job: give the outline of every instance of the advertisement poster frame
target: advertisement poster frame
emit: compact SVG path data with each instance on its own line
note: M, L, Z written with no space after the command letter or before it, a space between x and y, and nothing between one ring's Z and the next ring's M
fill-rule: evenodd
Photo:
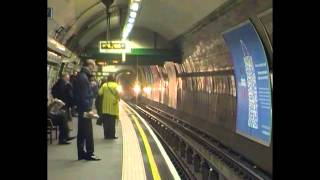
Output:
M222 33L222 34L232 58L232 60L237 91L236 95L237 100L236 105L236 133L237 133L249 139L269 147L272 139L272 106L271 97L272 95L271 90L268 59L263 45L259 35L254 25L249 19L238 25Z

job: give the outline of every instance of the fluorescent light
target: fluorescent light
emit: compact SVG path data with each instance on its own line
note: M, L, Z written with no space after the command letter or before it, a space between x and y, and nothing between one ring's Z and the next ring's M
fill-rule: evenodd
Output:
M128 37L129 31L126 27L123 33L123 38L124 40Z
M57 57L58 55L56 53L49 51L47 52L52 55Z
M58 43L53 39L49 39L50 42L56 45Z
M126 28L124 32L126 34L128 34L130 31L130 29Z
M128 27L126 31L127 31L128 35L131 31L132 30L132 26Z
M65 51L65 47L63 45L57 44L57 48L63 51Z
M131 2L130 7L131 11L130 11L126 26L125 27L123 31L122 38L124 40L126 40L131 31L133 27L133 25L135 21L135 19L137 15L137 10L138 12L139 8L140 3L139 5L140 0L131 0L132 4Z
M130 13L130 17L131 17L135 18L137 14L136 12L132 11Z
M128 20L129 23L134 23L135 19L130 17Z
M133 24L132 23L128 23L126 27L128 30L129 28L130 32L133 26Z
M133 27L133 24L129 23L128 23L124 30L123 35L123 39L126 39L128 36L130 32Z
M56 45L57 48L63 51L67 50L66 49L64 46L55 40L51 38L48 40L55 45Z
M130 33L132 29L133 28L129 28L128 30L127 28L127 33L130 34Z
M132 4L130 8L131 9L134 11L138 11L139 7L139 3L136 2L132 3Z
M127 39L128 35L127 33L123 33L122 39L124 40Z

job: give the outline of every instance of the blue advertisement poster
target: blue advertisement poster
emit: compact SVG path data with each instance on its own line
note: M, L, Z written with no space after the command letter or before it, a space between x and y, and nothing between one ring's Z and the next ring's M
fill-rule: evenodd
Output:
M271 93L269 71L268 63L264 48L260 39L253 25L249 20L228 31L223 33L223 37L227 45L232 58L236 82L237 92L237 101L236 132L250 139L267 146L270 146L272 127L272 114Z

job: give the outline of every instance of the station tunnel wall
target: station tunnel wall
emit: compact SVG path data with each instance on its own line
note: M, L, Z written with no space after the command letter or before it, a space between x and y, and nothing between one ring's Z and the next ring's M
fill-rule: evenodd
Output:
M236 150L269 173L272 174L272 144L268 147L261 145L235 133L236 119L236 88L231 57L222 35L223 32L253 17L258 17L265 28L265 32L272 39L272 18L266 18L257 15L266 12L272 12L272 1L268 0L249 0L242 1L217 17L216 19L199 30L183 38L179 43L183 53L181 64L171 62L167 62L162 66L139 66L139 77L142 87L151 87L151 93L144 93L142 90L142 96L150 103L156 104L172 111L173 112L177 111L193 118L193 122L211 134L226 145ZM210 126L201 126L201 124L210 124ZM270 17L270 13L264 13Z

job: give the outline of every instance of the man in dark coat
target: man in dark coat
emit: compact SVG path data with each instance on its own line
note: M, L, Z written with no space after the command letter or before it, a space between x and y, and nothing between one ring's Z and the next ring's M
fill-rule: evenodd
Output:
M63 101L65 104L66 105L62 108L65 110L70 107L72 106L73 96L73 92L71 83L69 81L69 75L67 74L63 74L59 80L53 85L52 90L52 94L53 98L59 99Z
M78 132L77 139L78 161L83 159L88 160L101 160L94 155L94 145L93 136L92 123L92 119L86 116L87 113L91 112L92 108L93 98L93 94L91 86L90 81L91 74L95 67L95 62L92 60L86 60L83 65L82 69L78 74L75 80L74 85L74 94L75 102L77 106L78 116Z
M61 101L62 100L54 99L56 100L48 105L48 119L49 117L52 121L53 125L57 125L59 128L59 144L68 144L72 143L69 141L73 139L76 137L70 137L69 135L69 131L66 114L64 110L62 110L59 108L57 108L57 104L66 104Z
M70 82L73 88L74 86L74 84L78 71L74 71L73 74L70 75ZM75 117L76 117L76 113L75 109L76 109L74 100L72 103L71 112L72 116Z

